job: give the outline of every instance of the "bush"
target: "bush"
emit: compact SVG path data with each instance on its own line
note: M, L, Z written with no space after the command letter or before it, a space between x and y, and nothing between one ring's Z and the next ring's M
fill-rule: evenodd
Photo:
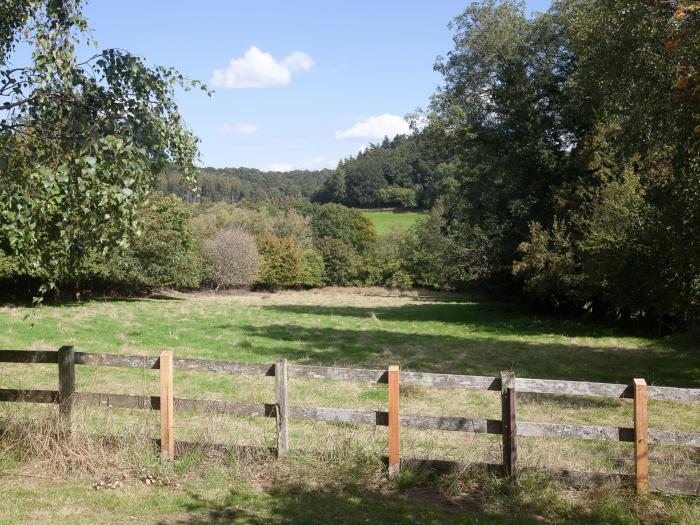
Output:
M384 286L394 288L410 288L414 281L407 268L406 259L407 236L402 232L393 232L379 238L377 242L369 253L362 257L360 262L357 266L356 277L362 284L372 286Z
M147 290L165 287L180 288L196 288L200 286L204 275L203 261L196 249L190 229L191 212L189 207L176 197L156 193L151 196L150 203L140 213L142 235L133 238L130 245L122 254L108 261L96 254L87 258L88 263L84 273L85 281L102 280L114 285L132 290Z
M389 186L380 189L378 192L378 197L382 205L386 206L406 208L415 208L417 204L416 193L415 189L393 186Z
M355 284L355 280L356 265L358 261L358 257L352 247L337 239L330 237L324 237L317 242L317 249L323 261L325 269L324 279L326 284L344 286Z
M273 235L282 238L292 238L299 247L304 248L311 248L313 244L312 239L311 222L310 218L303 215L293 209L289 209L274 216L271 222Z
M258 248L263 259L256 283L263 286L297 286L302 283L304 274L304 267L301 250L293 239L280 237L272 235L267 235L258 238Z
M256 237L273 233L272 219L269 213L265 210L260 211L232 205L220 203L212 205L200 205L195 208L196 212L192 220L192 228L195 235L198 239L202 240L212 237L216 232L226 229L240 229Z
M324 285L324 281L325 267L323 259L319 253L312 249L307 249L302 252L302 260L303 270L300 284L306 287L318 287Z
M375 242L378 236L372 222L359 211L337 204L325 204L316 209L311 221L311 226L316 243L327 237L338 240L353 248L357 253L363 253Z
M260 267L260 257L255 240L251 235L239 228L219 230L213 237L204 241L203 248L203 254L209 264L209 281L218 287L237 287L248 286L254 283Z

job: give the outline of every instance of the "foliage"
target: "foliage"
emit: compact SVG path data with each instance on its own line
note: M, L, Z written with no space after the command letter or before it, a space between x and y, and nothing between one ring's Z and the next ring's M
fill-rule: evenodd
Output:
M453 23L455 48L435 65L445 80L432 102L424 135L435 133L446 154L439 166L439 198L444 206L439 225L417 227L412 272L417 281L458 287L478 279L507 287L519 282L536 299L625 317L673 317L689 322L700 317L698 227L700 184L699 142L694 132L696 107L692 65L697 61L697 12L688 2L559 0L545 13L527 18L521 2L488 0L470 5ZM451 276L440 276L440 266L451 268Z
M175 89L197 87L173 69L147 66L143 59L120 49L108 49L82 61L77 58L76 45L86 40L90 43L80 0L52 1L23 1L2 3L0 55L0 213L2 219L0 250L15 257L23 272L42 279L42 293L83 271L81 267L94 251L105 255L127 245L131 234L139 230L138 211L151 186L153 176L168 162L175 162L187 170L197 153L196 141L182 121L174 99ZM31 66L11 67L8 62L11 52L21 45L32 50Z
M324 276L325 284L331 285L346 286L355 284L355 280L356 266L358 262L358 257L356 252L351 246L340 240L332 237L324 237L316 240L316 248L323 261L325 271Z
M418 286L437 289L454 287L457 281L453 273L456 268L450 266L451 245L445 233L446 222L443 216L444 210L439 203L426 218L417 222L405 238L404 256L406 265L415 282Z
M199 287L204 276L203 262L201 256L195 247L190 228L191 213L189 208L178 199L156 193L151 195L148 205L141 210L138 217L142 225L142 233L132 239L126 249L115 257L101 261L102 271L107 280L127 289L143 291L166 287L171 288L190 289Z
M312 246L312 233L310 225L310 219L293 208L283 210L265 207L253 208L218 203L209 205L198 205L194 207L193 229L197 238L204 239L210 237L218 230L228 228L239 228L256 237L267 235L275 235L279 237L292 237L299 246L306 248Z
M407 208L429 208L434 202L438 194L445 174L442 165L448 158L443 130L432 128L419 130L418 122L420 115L411 117L414 122L414 132L407 136L400 135L391 140L387 138L379 144L372 144L364 151L355 156L342 160L336 170L325 181L323 186L311 197L315 202L324 203L333 202L353 206L368 208L387 206Z
M302 251L301 256L303 269L299 284L306 287L320 287L325 284L324 280L325 270L324 261L320 254L315 249L307 249Z
M217 287L240 287L252 285L255 281L261 265L261 260L254 237L240 229L224 229L218 231L214 236L205 240L203 244L203 254L208 263L208 280Z
M312 195L312 200L323 204L328 203L341 203L345 202L347 198L346 193L346 186L344 174L340 170L336 170L326 178L322 187Z
M391 288L410 288L413 284L413 279L409 272L407 262L410 248L406 232L393 231L379 238L377 242L367 253L362 255L356 266L355 274L358 282L364 285L375 286L385 286Z
M173 193L190 202L211 203L218 202L237 203L242 201L256 203L293 198L308 198L317 191L334 172L330 170L311 171L305 170L296 170L288 172L266 172L251 168L224 168L220 169L208 167L197 171L197 187L193 189L183 178L179 170L175 166L170 166L157 178L156 187L165 193Z
M296 286L301 285L305 275L304 260L302 251L293 239L268 235L258 238L257 243L259 252L262 257L262 262L260 266L260 271L256 280L256 284L267 287L284 286Z
M318 241L326 237L330 237L340 241L351 247L358 252L362 252L368 249L377 238L377 233L370 219L363 215L361 211L352 209L338 204L331 203L316 207L311 220L311 226L314 238Z
M416 191L411 188L404 188L393 186L389 186L379 189L377 196L380 203L384 206L406 208L413 208L417 206L416 195Z

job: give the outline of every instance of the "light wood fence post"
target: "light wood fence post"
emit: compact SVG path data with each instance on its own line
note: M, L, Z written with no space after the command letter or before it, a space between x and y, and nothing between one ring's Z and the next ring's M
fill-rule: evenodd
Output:
M172 351L165 351L160 354L159 364L160 376L160 415L161 437L161 460L173 460L175 455L174 424L173 359Z
M399 365L389 366L388 373L388 441L389 454L388 467L388 473L390 479L396 478L399 474L400 470L400 418L399 401L400 397L399 388Z
M61 431L67 436L71 435L74 429L74 422L73 409L75 398L75 369L74 346L63 346L58 351L59 398L59 419L61 427Z
M645 380L637 378L633 380L634 396L634 425L635 441L634 445L635 455L635 486L637 494L645 494L649 492L648 440L648 420L647 385Z
M503 371L501 374L502 428L503 450L503 462L505 475L513 481L517 481L518 472L517 463L517 433L516 410L516 400L515 377L512 371Z
M287 360L283 358L276 360L275 367L276 403L277 433L277 457L282 458L286 457L289 449L288 434L288 420L287 389L288 378L287 369Z

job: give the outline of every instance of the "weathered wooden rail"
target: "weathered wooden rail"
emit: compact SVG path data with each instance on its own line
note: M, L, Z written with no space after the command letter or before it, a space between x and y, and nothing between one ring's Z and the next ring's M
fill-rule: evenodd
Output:
M195 359L174 359L171 352L164 352L158 357L77 352L71 347L63 347L57 351L0 350L0 362L58 364L59 391L0 389L0 401L58 404L62 422L68 433L73 429L73 406L85 406L161 410L161 456L166 459L174 459L175 447L173 416L178 411L211 412L250 417L275 417L277 422L277 454L283 458L289 449L288 432L289 419L389 427L388 451L390 476L398 475L400 467L400 427L502 435L503 442L503 472L512 479L518 479L517 437L524 436L634 442L635 488L640 493L649 492L648 444L661 444L700 448L700 433L647 428L647 402L651 400L696 404L700 402L700 389L648 386L643 379L634 379L630 385L587 382L516 378L512 372L504 372L498 377L457 375L416 372L400 372L397 365L385 370L374 370L295 365L281 359L272 364L242 363L227 361ZM525 422L517 419L516 392L632 399L634 404L634 427L624 427ZM500 420L445 416L402 414L399 409L400 385L495 391L501 393L502 411ZM173 370L239 374L275 377L275 403L244 403L227 401L175 398L173 394ZM333 408L289 406L287 402L288 381L292 379L318 379L388 384L389 400L387 411L368 411ZM84 365L125 368L160 370L160 396L81 392L75 391L75 365ZM671 482L676 491L700 495L700 479Z

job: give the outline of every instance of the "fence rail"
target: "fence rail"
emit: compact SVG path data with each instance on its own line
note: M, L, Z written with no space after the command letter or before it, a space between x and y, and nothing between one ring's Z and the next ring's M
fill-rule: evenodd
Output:
M173 459L175 450L173 412L210 412L251 417L272 417L277 419L278 454L283 457L288 449L288 420L304 420L389 427L389 474L397 476L400 466L400 427L503 435L503 471L513 479L517 478L517 440L519 436L631 442L635 444L635 486L639 492L648 492L648 444L657 444L700 448L700 433L647 428L647 400L655 400L694 404L700 402L700 389L648 386L643 379L635 379L630 385L588 382L518 378L506 371L499 377L458 375L399 371L398 367L381 370L357 369L287 364L286 360L265 364L198 359L174 359L169 351L158 357L77 352L71 347L63 347L58 351L0 350L0 362L59 365L59 391L0 389L0 401L59 404L66 431L72 430L72 406L83 406L161 410L161 445L163 457ZM516 396L517 392L634 399L635 427L596 426L571 424L526 422L517 420ZM446 416L404 414L399 411L399 390L401 385L493 391L501 392L502 404L501 420ZM244 403L229 401L174 398L172 384L172 369L179 370L275 377L275 403ZM369 411L335 408L288 406L287 399L288 380L313 379L389 384L389 411ZM160 370L161 396L143 396L126 394L79 392L75 390L75 365ZM700 480L675 484L685 487L684 492L700 493Z

